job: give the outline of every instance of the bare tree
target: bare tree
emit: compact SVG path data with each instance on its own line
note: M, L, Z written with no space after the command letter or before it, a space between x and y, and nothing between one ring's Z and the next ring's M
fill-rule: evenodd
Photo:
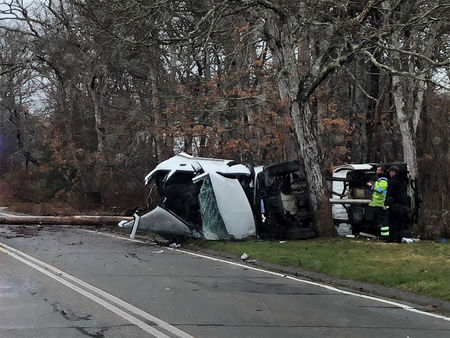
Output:
M364 25L377 1L370 1L365 5L349 4L336 1L303 2L295 3L291 1L274 2L270 1L217 1L200 22L209 20L214 25L221 17L238 13L244 16L252 26L268 44L277 73L277 81L281 97L289 102L289 109L300 150L299 157L303 160L308 179L311 199L316 214L317 230L323 236L335 234L331 216L323 173L322 160L314 114L310 99L315 90L337 70L352 59L357 50L361 49L368 39L361 39L362 35L357 34L355 29ZM306 62L300 64L299 60L306 61L298 55L307 55ZM208 37L212 29L208 29L203 35ZM197 32L201 31L200 23L197 27Z
M31 117L27 107L33 104L32 97L36 89L37 84L35 78L37 74L32 67L32 54L27 47L28 40L26 36L21 36L13 32L5 31L0 37L0 119L3 126L1 131L4 136L3 141L3 151L7 150L10 153L15 153L15 158L20 162L20 166L27 169L30 163L39 164L32 152L32 148L34 139L31 127Z
M441 72L449 68L450 63L443 52L449 45L447 20L450 13L450 7L447 2L438 0L418 0L405 2L383 1L380 11L383 15L384 25L383 29L391 32L387 37L378 39L376 49L384 51L383 57L376 57L367 49L362 50L376 66L392 76L392 91L399 129L402 141L403 159L409 166L412 177L418 177L416 134L419 120L423 107L424 96L429 83L433 83L437 71Z

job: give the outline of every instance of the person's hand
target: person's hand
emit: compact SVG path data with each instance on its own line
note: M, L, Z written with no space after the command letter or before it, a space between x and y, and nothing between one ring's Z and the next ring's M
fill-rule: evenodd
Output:
M373 183L369 181L368 183L367 181L367 184L370 188L373 184Z

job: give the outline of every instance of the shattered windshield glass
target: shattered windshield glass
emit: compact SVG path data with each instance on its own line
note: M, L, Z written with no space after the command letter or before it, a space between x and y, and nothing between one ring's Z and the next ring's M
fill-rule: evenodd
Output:
M229 239L233 238L227 231L223 220L218 207L211 182L209 179L205 179L200 190L200 193L198 197L200 206L200 210L202 221L202 231L205 238L210 240Z

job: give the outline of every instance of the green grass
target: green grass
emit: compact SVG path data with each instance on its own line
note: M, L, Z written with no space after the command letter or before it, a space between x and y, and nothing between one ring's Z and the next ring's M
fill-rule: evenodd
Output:
M264 261L285 266L299 267L305 270L318 272L333 276L377 284L400 289L439 298L450 301L450 244L446 244L424 241L408 244L385 243L378 241L353 240L342 238L334 239L318 239L303 241L287 241L283 243L276 241L255 241L227 242L199 241L194 244L199 246L229 253L239 257L245 252L253 259Z

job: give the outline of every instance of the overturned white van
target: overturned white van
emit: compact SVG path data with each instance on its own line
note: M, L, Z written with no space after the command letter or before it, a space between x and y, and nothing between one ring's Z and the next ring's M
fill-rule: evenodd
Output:
M284 162L271 165L254 167L229 160L195 157L181 152L156 166L145 178L146 184L154 184L161 198L159 205L151 211L141 216L136 214L134 221L120 222L119 227L133 228L132 237L138 228L172 238L181 237L191 237L211 240L242 239L254 236L259 238L294 239L313 238L315 234L311 225L311 216L308 200L306 180L297 161Z

